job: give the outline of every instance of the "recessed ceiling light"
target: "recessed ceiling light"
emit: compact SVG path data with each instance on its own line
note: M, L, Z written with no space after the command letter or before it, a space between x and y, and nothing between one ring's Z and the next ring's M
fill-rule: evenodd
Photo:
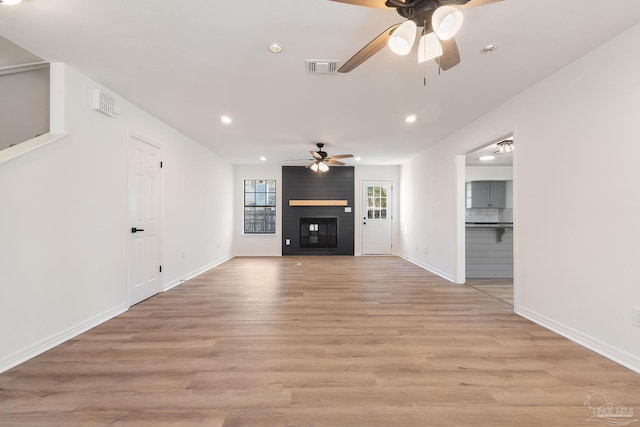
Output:
M0 0L0 4L9 5L15 5L19 3L21 3L22 0Z
M272 53L277 54L275 53L279 53L282 51L282 47L278 44L276 43L272 43L268 46L268 50Z
M355 160L355 161L359 161L362 159L360 157L356 157Z
M261 161L266 161L267 160L266 157L262 156L260 158Z
M495 159L495 156L489 155L485 156L483 156L479 158L479 160L484 161L490 161Z
M406 117L405 120L408 123L412 123L416 122L417 118L416 115L410 115Z
M229 124L232 123L232 119L228 116L224 115L220 117L221 122L225 124Z
M482 52L486 54L493 53L499 47L495 44L487 44L482 50Z

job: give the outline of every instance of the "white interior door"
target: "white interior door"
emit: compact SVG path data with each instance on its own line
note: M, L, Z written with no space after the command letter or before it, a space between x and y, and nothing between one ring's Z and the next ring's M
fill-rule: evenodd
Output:
M392 194L392 185L391 181L363 181L363 208L362 235L363 242L362 249L363 255L390 255L392 252L392 217L391 210L392 202L391 198Z
M132 136L129 141L129 171L128 196L129 226L128 273L129 305L133 305L161 291L161 249L160 245L161 179L161 149Z

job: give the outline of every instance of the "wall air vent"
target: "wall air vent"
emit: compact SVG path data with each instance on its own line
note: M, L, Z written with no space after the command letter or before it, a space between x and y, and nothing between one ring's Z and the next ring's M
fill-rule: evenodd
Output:
M92 103L91 107L95 110L104 114L110 117L114 117L116 114L120 114L120 110L116 104L114 99L110 96L106 94L100 89L94 89L92 97Z
M307 74L333 74L337 73L339 66L340 61L332 60L306 60L305 62Z

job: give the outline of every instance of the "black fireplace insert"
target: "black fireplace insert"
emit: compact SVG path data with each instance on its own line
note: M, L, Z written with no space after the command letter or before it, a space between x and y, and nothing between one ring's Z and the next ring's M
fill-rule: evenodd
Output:
M300 248L338 248L338 239L337 232L338 228L337 223L337 218L330 218L325 217L321 218L300 218Z

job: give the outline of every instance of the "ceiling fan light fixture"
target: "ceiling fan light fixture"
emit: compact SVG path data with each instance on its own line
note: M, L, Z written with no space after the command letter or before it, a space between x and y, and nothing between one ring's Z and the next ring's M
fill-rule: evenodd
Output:
M441 40L448 40L455 36L462 26L463 20L463 15L460 10L452 6L441 6L433 12L432 21L432 26L437 37Z
M325 172L329 170L329 168L327 164L323 162L319 162L318 167L319 171L321 172Z
M318 163L317 162L312 165L311 165L310 169L315 172L317 172L319 168L318 165Z
M410 51L415 41L417 29L416 23L410 20L407 20L398 27L391 35L388 41L389 48L395 53L399 55L407 55Z
M443 52L442 46L436 34L432 32L422 35L420 39L418 53L418 62L421 63L442 56Z

